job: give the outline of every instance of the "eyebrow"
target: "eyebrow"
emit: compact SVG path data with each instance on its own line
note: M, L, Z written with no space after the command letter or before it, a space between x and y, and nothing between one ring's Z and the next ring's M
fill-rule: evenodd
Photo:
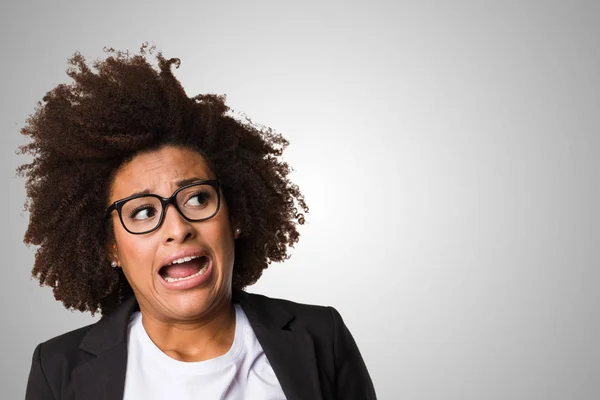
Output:
M176 181L176 186L180 187L199 181L205 181L210 179L198 177L191 177L193 178L188 178ZM135 192L129 195L128 197L144 194L151 194L151 191L148 189L146 189L141 191Z

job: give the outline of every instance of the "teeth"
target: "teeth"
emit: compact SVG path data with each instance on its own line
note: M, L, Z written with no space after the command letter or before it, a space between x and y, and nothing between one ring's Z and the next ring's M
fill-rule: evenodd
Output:
M164 277L164 280L171 283L172 282L180 281L190 279L203 274L206 272L208 265L209 264L207 264L197 272L189 276L185 277L176 278L168 277L169 276Z
M175 260L168 264L166 265L170 265L182 263L190 261L193 259L199 258L199 256L188 256L190 257L185 257Z

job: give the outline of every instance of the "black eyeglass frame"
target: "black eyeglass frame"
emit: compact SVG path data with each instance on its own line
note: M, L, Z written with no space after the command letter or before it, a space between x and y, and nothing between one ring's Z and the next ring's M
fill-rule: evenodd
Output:
M142 234L146 234L155 231L161 226L164 221L167 206L172 203L174 207L181 216L188 221L193 222L201 222L212 218L220 211L221 196L220 189L221 185L219 180L215 179L207 180L197 181L179 188L169 197L165 198L155 194L139 194L120 199L111 204L105 211L105 218L109 218L113 210L117 210L120 221L124 229L128 232L135 235ZM127 228L123 220L121 211L124 204L128 201L139 197L153 197L158 199L161 203L162 207L160 219L157 225L152 229L142 232L133 232ZM197 219L188 218L180 209L176 201L177 194L187 188L202 185L210 185L217 191L217 206L215 212L208 217Z

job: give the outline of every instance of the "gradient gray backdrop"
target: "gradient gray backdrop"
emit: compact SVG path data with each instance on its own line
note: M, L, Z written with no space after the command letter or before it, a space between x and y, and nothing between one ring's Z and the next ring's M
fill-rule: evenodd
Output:
M190 2L94 1L13 1L0 5L2 46L1 159L3 221L1 229L3 262L0 399L23 399L33 349L39 342L94 321L90 316L64 310L49 291L29 278L35 254L22 243L28 215L23 212L24 181L15 177L14 169L26 160L13 152L24 140L18 132L37 101L56 84L67 81L66 60L77 49L90 60L102 55L102 46L136 50L144 40L152 41L169 57L180 57L183 65L175 72L190 95L207 92L226 93L231 107L284 134L292 143L283 156L295 169L292 176L304 192L311 210L291 260L271 266L249 291L338 308L359 345L381 399L600 399L599 211L600 2L501 1L377 2Z

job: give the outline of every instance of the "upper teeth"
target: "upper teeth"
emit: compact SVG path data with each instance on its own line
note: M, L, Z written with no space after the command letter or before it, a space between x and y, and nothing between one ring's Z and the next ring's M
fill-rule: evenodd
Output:
M199 258L201 256L188 256L190 257L185 257L178 259L175 260L168 264L166 265L169 265L181 263L190 261L193 259Z

